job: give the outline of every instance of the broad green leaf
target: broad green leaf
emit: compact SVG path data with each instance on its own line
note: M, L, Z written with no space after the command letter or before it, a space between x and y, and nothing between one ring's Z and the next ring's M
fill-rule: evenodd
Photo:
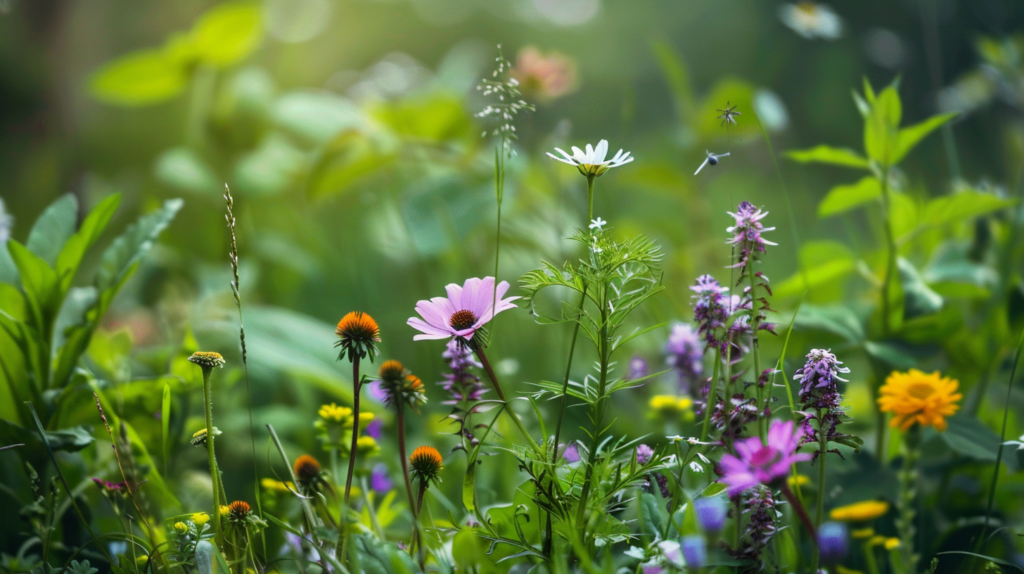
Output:
M871 341L864 342L864 351L872 357L881 361L894 369L908 369L917 366L917 358L909 354L896 345Z
M663 501L660 497L656 497L652 494L646 492L641 494L639 516L640 514L640 528L643 533L648 535L653 539L659 538L666 528L668 517Z
M898 258L897 265L904 298L904 319L910 319L920 316L933 314L941 310L943 305L943 298L927 286L914 266L904 258Z
M778 284L773 290L775 295L779 297L799 296L807 290L816 288L846 276L856 269L855 254L841 242L827 241L809 241L800 247L800 261L804 271L798 271Z
M307 193L310 198L314 198L343 193L350 190L358 183L394 164L398 156L389 149L385 149L356 130L346 130L333 139L325 148L311 170L307 180Z
M871 111L866 120L864 131L864 139L865 149L869 158L874 160L885 166L890 166L896 164L893 159L897 145L898 131L902 112L899 97L894 86L887 86L877 97L871 107Z
M279 134L269 134L257 148L239 159L235 166L234 175L235 186L240 192L255 195L270 195L282 192L295 182L300 174L304 173L307 163L306 155L289 143L287 139Z
M185 69L172 57L162 50L144 50L125 55L106 64L94 73L90 80L90 91L95 98L110 104L126 106L143 106L155 104L168 100L178 95L184 88L188 80Z
M955 194L941 197L932 200L925 205L921 223L925 225L936 226L944 225L973 218L986 213L1003 209L1014 204L1014 200L1001 198L991 194L973 190L967 190Z
M292 92L279 97L272 108L272 115L275 125L286 131L312 143L319 144L326 143L345 129L361 129L366 127L365 117L360 109L349 100L331 94L316 92Z
M48 340L61 303L61 293L59 281L56 272L43 260L16 241L10 240L7 245L21 277L24 293L29 305L32 319L30 323Z
M794 150L785 153L788 158L799 163L821 163L863 169L868 169L869 165L868 160L852 150L844 148L837 148L824 145L820 145L806 150Z
M77 222L78 208L78 202L73 194L65 194L59 198L47 208L36 221L31 230L25 245L30 251L45 261L51 266L55 266L59 254L64 245L74 233Z
M252 2L229 2L217 6L205 13L196 24L191 33L191 42L194 55L203 62L222 67L228 66L243 59L252 53L258 45L262 36L262 17L260 5Z
M865 335L860 319L847 307L838 305L825 307L806 304L801 307L794 321L794 328L799 331L822 331L836 335L852 343L858 343L864 340Z
M221 193L222 187L217 184L217 179L213 171L195 151L186 147L175 147L165 151L157 158L154 168L154 172L158 181L176 191L181 191L202 194Z
M978 460L994 462L997 456L1001 441L998 434L976 418L965 415L955 415L947 419L948 429L939 433L942 439L950 448L959 453Z
M471 116L461 98L451 94L437 93L417 98L387 103L378 103L369 107L368 115L382 124L387 126L393 134L402 138L421 141L440 143L455 139L464 138L475 131L471 121Z
M94 441L91 427L83 425L70 428L46 432L46 437L51 449L55 451L76 452L88 447ZM26 450L38 453L43 451L44 447L37 431L22 427L6 420L0 419L0 444L4 445L17 443L26 444Z
M61 289L65 292L69 289L72 282L85 253L98 239L106 227L119 204L120 194L112 194L101 201L86 217L78 231L64 245L56 262L56 270L61 280Z
M900 162L919 142L933 131L941 126L956 116L956 113L947 113L933 116L922 122L899 130L895 149L893 153L892 163L895 164Z
M878 199L882 192L878 179L872 176L865 176L855 184L836 186L830 191L818 206L818 216L822 218L843 213Z

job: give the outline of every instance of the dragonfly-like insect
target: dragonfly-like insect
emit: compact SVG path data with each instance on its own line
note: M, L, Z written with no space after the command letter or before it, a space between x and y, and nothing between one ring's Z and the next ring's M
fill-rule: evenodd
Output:
M719 154L715 154L711 152L706 150L706 154L707 156L704 161L700 166L695 172L694 175L697 175L705 166L709 164L713 166L717 165L719 161L719 158L726 157L730 155L730 153Z

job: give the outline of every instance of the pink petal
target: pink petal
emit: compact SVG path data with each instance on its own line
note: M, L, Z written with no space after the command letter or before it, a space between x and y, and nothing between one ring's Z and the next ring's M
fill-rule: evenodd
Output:
M428 324L439 329L445 329L448 324L447 320L448 316L445 312L444 308L431 301L421 300L416 305L415 310Z
M482 279L477 278L470 278L464 284L463 289L462 308L471 311L475 317L479 318L487 307L481 308L480 302L486 297L490 298L493 287L493 278L487 278Z
M407 324L415 329L419 330L422 334L415 335L413 340L436 339L443 339L451 336L451 332L435 327L415 317L408 319Z
M446 286L445 288L447 292L450 305L454 308L454 311L465 309L463 302L463 288L457 284L452 283Z

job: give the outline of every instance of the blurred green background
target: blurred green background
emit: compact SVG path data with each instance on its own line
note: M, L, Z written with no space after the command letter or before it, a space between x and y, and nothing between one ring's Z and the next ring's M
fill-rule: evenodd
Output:
M850 93L866 80L879 88L898 76L905 124L942 111L962 111L949 130L929 137L901 166L908 189L921 196L944 194L961 182L1009 194L1021 181L1024 44L1016 36L1024 22L1024 4L1009 0L878 0L836 3L839 37L807 37L779 16L790 5L776 1L513 0L268 0L262 3L0 0L0 191L5 211L0 232L22 241L43 209L63 193L75 194L85 213L110 192L123 196L104 241L167 198L184 198L184 207L109 312L86 360L111 383L129 385L172 374L194 395L199 372L182 361L188 350L217 350L238 367L237 323L231 292L222 185L234 192L255 424L272 422L293 452L316 449L310 422L321 402L346 402L351 393L345 365L335 363L333 324L350 309L367 311L381 324L383 358L398 358L428 383L429 406L416 420L413 444L446 444L442 391L433 384L444 368L441 343L414 343L406 321L418 299L441 295L444 284L494 273L493 141L474 114L487 103L473 87L493 69L497 44L516 66L525 95L538 109L517 119L517 155L508 162L500 278L512 282L545 259L559 265L572 255L571 228L585 224L586 179L543 153L604 138L638 158L598 179L595 211L621 234L645 233L665 247L665 292L643 310L637 326L691 318L688 284L705 272L726 281L728 211L744 199L767 208L776 246L765 258L765 273L778 283L797 272L798 240L833 239L860 250L880 247L872 214L818 220L816 206L830 188L851 179L837 168L794 165L781 152L823 143L860 149L863 125ZM560 378L568 345L568 326L540 326L523 310L498 317L490 354L510 389L527 392L526 382ZM225 386L217 407L227 435L247 436L248 418L238 369L217 372ZM652 393L676 390L668 375L620 404L618 431L635 436L661 432L641 416ZM224 452L229 494L247 494L248 447ZM668 325L635 341L632 350L660 371ZM811 292L814 302L860 297L867 283L854 281ZM126 393L122 412L158 412L159 392ZM191 419L175 421L177 446L185 445L201 411L197 397L181 406ZM493 473L483 496L491 502L516 486L514 473ZM726 130L715 117L728 101L739 106L739 125ZM165 472L174 476L202 466L201 455L190 452ZM706 150L732 155L693 178ZM979 376L938 359L969 388ZM852 403L870 410L871 398L862 384ZM764 125L780 164L782 181L758 124ZM592 357L587 349L573 374L581 379ZM382 458L396 468L393 446L386 438ZM257 432L257 456L265 461L265 433ZM793 364L812 342L794 341ZM797 300L781 297L774 307L790 312ZM782 180L793 201L788 214ZM772 358L780 345L766 341Z

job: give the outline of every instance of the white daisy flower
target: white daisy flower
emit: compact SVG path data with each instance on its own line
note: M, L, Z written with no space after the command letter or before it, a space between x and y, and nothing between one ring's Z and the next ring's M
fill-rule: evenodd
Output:
M589 144L586 145L585 151L577 147L572 147L573 154L571 155L559 148L555 148L562 158L547 151L548 156L558 161L577 167L580 173L588 177L594 177L602 175L608 169L621 166L631 162L635 159L630 156L630 152L624 152L621 148L611 159L606 159L608 151L608 140L601 140L596 147Z
M838 38L842 35L843 27L842 19L838 16L832 8L827 5L806 1L796 4L783 4L779 9L779 16L783 23L804 38L809 39L821 38L827 40L833 40Z

